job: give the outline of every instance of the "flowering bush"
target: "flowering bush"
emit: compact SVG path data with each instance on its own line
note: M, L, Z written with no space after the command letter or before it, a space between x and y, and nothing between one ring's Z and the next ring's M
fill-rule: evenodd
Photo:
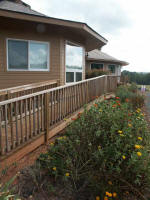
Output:
M114 199L119 200L128 199L128 196L132 197L136 196L140 199L144 199L144 193L146 188L150 186L150 171L149 146L150 137L148 131L147 126L142 113L140 109L132 110L128 102L121 104L119 96L115 99L111 100L106 100L103 102L96 102L89 110L85 110L83 114L80 113L70 126L67 128L65 136L59 137L55 142L50 144L49 151L39 157L38 161L50 177L53 177L56 182L62 181L65 188L69 189L75 197L75 199L89 199L98 200L102 199L105 200Z
M109 73L109 71L104 71L100 69L95 69L91 70L88 70L86 73L86 79L92 78L95 77L104 75L108 75Z
M132 83L134 84L122 86L118 87L116 94L119 98L120 98L121 102L129 102L130 100L130 105L131 105L133 109L139 108L139 107L141 108L144 104L144 96L138 93L137 87L136 84Z

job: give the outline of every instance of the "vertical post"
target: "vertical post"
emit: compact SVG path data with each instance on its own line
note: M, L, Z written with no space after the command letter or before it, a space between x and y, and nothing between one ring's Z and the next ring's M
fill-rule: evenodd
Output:
M45 121L44 119L45 133L45 140L46 144L48 141L48 137L50 124L49 111L49 101L50 97L49 99L50 95L49 93L45 93L44 96L44 117Z
M86 87L86 103L90 102L89 101L89 82L87 80Z
M104 88L104 93L105 95L108 91L108 84L107 77L109 76L105 76L104 85L105 90Z

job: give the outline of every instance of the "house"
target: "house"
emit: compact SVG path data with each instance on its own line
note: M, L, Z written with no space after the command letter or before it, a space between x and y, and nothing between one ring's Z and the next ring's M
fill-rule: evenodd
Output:
M96 49L94 50L93 50L87 53L86 60L86 70L100 69L104 71L111 71L109 72L113 75L120 76L121 74L121 68L124 66L128 65L130 63L128 63L124 61L119 60L101 51L101 50Z
M85 23L59 19L50 17L35 11L27 4L20 0L0 0L0 26L1 30L0 35L0 89L44 81L51 80L59 80L61 85L71 82L79 81L85 79L85 52L89 52L95 49L99 49L103 46L107 44L107 40L95 31Z

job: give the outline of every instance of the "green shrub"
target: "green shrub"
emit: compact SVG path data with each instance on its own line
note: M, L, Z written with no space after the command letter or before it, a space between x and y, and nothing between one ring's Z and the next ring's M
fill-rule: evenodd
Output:
M131 96L130 101L132 105L132 106L135 110L138 106L140 108L144 106L145 99L143 95L137 94L135 94Z
M118 87L116 92L116 96L120 98L121 102L125 102L127 100L125 99L130 99L131 95L132 97L132 92L129 91L127 86L124 86L122 85Z
M95 77L109 74L109 72L108 71L104 71L99 69L94 69L96 70L88 70L86 73L86 79L92 78Z
M132 84L128 86L128 90L132 92L133 93L137 93L138 89L138 88L136 83L132 83Z
M72 192L72 195L74 195L75 199L92 199L90 200L99 199L128 199L127 194L138 196L138 199L143 199L143 194L146 188L150 186L150 174L149 145L150 138L146 123L140 109L135 111L131 110L128 103L121 104L118 98L115 100L106 100L103 102L97 102L90 110L86 110L83 114L79 114L77 119L72 119L74 122L67 129L65 136L59 137L55 142L50 144L50 147L47 153L41 155L38 160L43 168L49 176L54 178L56 182L63 182L65 188Z
M116 94L120 99L122 103L130 101L132 108L134 109L143 107L145 99L144 96L139 93L138 94L138 89L136 84L132 83L134 84L129 85L125 85L119 86L116 92Z

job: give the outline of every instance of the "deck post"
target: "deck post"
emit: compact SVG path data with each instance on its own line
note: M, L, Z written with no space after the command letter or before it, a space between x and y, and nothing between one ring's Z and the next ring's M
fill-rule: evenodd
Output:
M49 108L49 103L50 97L50 93L45 93L44 96L44 119L45 133L45 140L46 144L48 141L48 137L50 124L50 120L49 113L50 115Z

